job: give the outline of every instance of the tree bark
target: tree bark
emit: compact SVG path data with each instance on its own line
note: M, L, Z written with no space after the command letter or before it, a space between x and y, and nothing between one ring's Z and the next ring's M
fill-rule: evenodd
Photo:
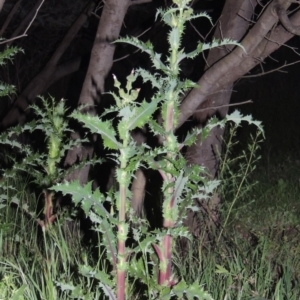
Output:
M257 53L263 53L265 59L271 52L262 51L261 46L270 43L275 43L278 41L270 40L265 41L265 37L268 36L273 27L278 21L278 17L275 12L279 1L272 1L264 11L253 27L242 41L241 43L246 51L241 48L237 47L228 55L210 67L200 79L197 83L200 87L191 91L181 104L179 119L177 127L180 127L208 97L217 92L223 91L225 87L231 84L257 65L261 60L254 62L258 57L253 56ZM300 18L300 13L299 11L292 17L292 22L295 21L294 25L298 26L298 18ZM283 6L286 10L290 6L291 1L284 1ZM275 46L268 48L276 50ZM290 33L289 38L293 37ZM279 44L277 48L283 44Z
M90 105L87 112L92 115L96 115L96 105L100 103L101 95L104 91L104 81L110 70L113 63L113 58L115 47L115 45L111 43L118 38L126 12L131 2L130 0L124 0L120 1L116 0L107 0L105 2L91 54L90 62L84 82L79 100L79 105ZM93 155L94 149L93 145L88 145L84 146L79 146L69 150L64 165L67 166L71 166L78 160L80 161L91 158ZM90 165L86 165L85 167L70 174L66 179L71 181L77 179L78 179L81 184L87 183ZM74 132L71 136L72 139L78 139L80 136L79 132ZM97 137L93 137L94 143Z
M248 0L227 0L224 7L214 35L215 39L227 38L239 41L244 36L248 29L250 20L256 6ZM218 128L214 128L207 139L202 142L199 137L196 143L187 150L187 157L189 162L205 166L210 173L211 177L215 176L217 168L217 162L214 156L221 151L221 144L220 135L223 131ZM205 100L205 105L199 106L200 110L206 107L227 105L229 103L231 96L232 83L226 86L222 91L209 96L209 100ZM209 54L207 60L207 68L208 68L221 59L229 54L233 50L233 46L212 49ZM227 112L227 107L216 109L206 110L194 113L194 117L200 121L200 127L213 115L217 114L221 117L225 116Z
M280 25L276 29L269 32L274 25L278 18L274 11L277 4L272 3L267 8L265 12L250 31L245 37L241 44L246 48L248 56L244 56L240 51L236 49L230 53L225 50L231 48L226 47L211 50L207 59L209 67L205 74L198 82L200 88L192 91L183 102L181 108L182 113L179 126L189 115L191 107L196 107L197 102L201 104L198 108L201 112L194 114L195 118L199 120L201 126L206 122L208 118L215 114L222 118L227 114L227 105L230 101L234 81L244 75L293 36ZM236 40L240 40L245 34L248 28L248 20L251 20L256 3L252 3L248 0L235 1L233 0L227 0L224 7L219 23L219 31L217 28L214 38L228 38ZM219 128L214 128L207 139L202 142L199 138L196 143L187 150L187 158L190 163L194 163L205 166L211 178L216 176L219 161L218 156L221 151L223 130ZM218 208L220 201L219 195L215 195L204 209L209 213L210 219L214 222L217 220ZM300 21L300 15L298 11L291 19L291 22L286 22L289 28L295 28L295 32ZM197 223L193 216L189 216L187 224L196 235L199 230ZM290 1L283 1L282 3L285 10L289 7ZM212 109L203 111L203 109L216 106L224 106L216 110Z
M232 40L239 40L244 36L248 29L249 25L248 21L251 17L254 11L255 7L249 0L227 0L225 4L214 34L214 39L228 38ZM187 149L186 156L188 162L192 164L197 164L205 167L210 177L214 178L216 174L218 166L218 156L221 151L223 130L216 126L210 133L208 137L203 141L198 136L196 143ZM225 89L210 96L210 98L197 108L201 111L194 113L194 117L201 123L197 126L200 128L204 125L208 118L216 114L223 118L227 112L227 107L220 108L216 110L212 109L202 110L212 106L221 106L229 103L231 96L231 92L232 84L229 84ZM207 60L207 69L221 59L229 54L233 50L233 46L212 49L209 53ZM217 222L218 207L220 203L219 195L216 195L211 199L209 204L203 203L205 209L213 223ZM191 213L186 220L186 224L196 236L200 233L197 218Z

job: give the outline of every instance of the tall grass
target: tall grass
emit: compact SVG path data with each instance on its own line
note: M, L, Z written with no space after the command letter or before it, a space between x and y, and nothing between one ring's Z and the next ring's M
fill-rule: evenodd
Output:
M46 231L42 231L37 221L38 214L36 214L38 200L34 193L28 192L29 188L29 184L26 178L19 177L14 180L11 179L7 184L16 188L14 189L8 189L6 203L0 211L1 216L0 223L0 299L68 299L71 293L76 294L76 285L81 285L85 287L81 289L88 294L94 295L88 290L92 287L91 283L87 284L86 280L78 275L78 266L83 263L91 257L89 250L82 245L82 235L80 230L78 221L74 221L62 211L56 222ZM11 192L15 189L15 193Z
M177 274L188 282L193 282L198 279L211 294L214 299L231 300L235 299L276 300L300 300L300 219L299 214L300 210L300 190L299 169L300 163L296 152L278 154L260 159L259 154L259 136L253 136L247 150L241 151L235 151L235 147L241 148L235 141L235 132L230 128L221 162L221 171L220 175L223 181L220 191L223 203L220 215L218 227L210 236L210 241L205 243L207 236L204 229L198 238L188 242L188 246L182 250L179 245L175 261ZM256 169L254 163L258 164Z
M296 300L300 299L300 261L299 204L300 187L297 169L299 161L291 154L274 159L264 160L271 162L271 165L260 162L257 168L247 178L245 187L247 191L237 198L231 193L223 195L225 203L221 211L220 226L211 240L207 243L205 232L196 239L187 242L188 246L181 251L179 247L174 259L174 272L188 283L199 282L217 300L253 299ZM7 185L16 187L7 191L7 206L3 206L0 211L0 299L81 299L106 299L97 286L92 273L87 267L92 260L99 270L105 268L101 261L101 249L95 249L92 243L82 244L82 236L78 222L73 221L62 213L56 222L44 234L36 221L38 215L36 205L38 198L30 191L28 178L16 178L17 180L8 182ZM133 285L128 287L128 299L147 299ZM235 185L242 179L243 175L236 179ZM222 237L218 239L222 229ZM230 200L235 201L234 206Z

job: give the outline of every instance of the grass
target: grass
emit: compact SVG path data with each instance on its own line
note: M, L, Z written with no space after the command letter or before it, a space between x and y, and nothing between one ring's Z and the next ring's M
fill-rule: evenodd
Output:
M222 235L219 239L220 231L216 230L214 238L208 243L203 241L207 238L205 234L189 242L184 251L178 251L174 259L174 271L188 283L199 281L212 296L216 300L250 299L255 300L300 300L300 236L299 232L300 188L298 168L300 164L292 154L271 159L265 164L260 163L256 170L252 170L247 180L246 192L236 199L229 193L223 196L224 205L221 214ZM30 211L36 211L37 200L34 194L27 191L28 182L17 180L10 183L18 193L8 192L7 197L9 205L2 207L0 223L0 299L100 299L105 299L92 276L84 276L83 266L96 265L99 270L105 267L100 263L101 252L94 256L93 252L98 251L93 245L82 242L83 235L78 224L62 214L47 233L42 233L35 220L36 216ZM127 299L139 299L139 296L132 295ZM235 199L234 205L229 201ZM228 221L224 224L229 214ZM251 184L258 181L256 185Z

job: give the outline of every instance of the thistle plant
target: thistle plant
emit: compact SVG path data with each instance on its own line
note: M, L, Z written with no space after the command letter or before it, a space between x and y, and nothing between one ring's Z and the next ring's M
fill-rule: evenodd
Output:
M31 180L38 187L39 191L43 190L44 194L44 220L36 219L44 231L48 226L52 224L56 218L53 208L54 193L47 188L54 184L63 180L67 173L60 165L66 151L72 147L76 146L79 141L70 141L66 137L70 130L68 126L68 119L66 112L65 102L62 99L58 104L53 98L47 99L41 98L41 105L32 105L31 107L38 119L21 126L19 125L8 130L0 135L0 144L11 147L17 155L11 158L13 167L3 170L3 180L0 186L5 190L15 188L6 185L7 180L13 179L17 175L29 175ZM30 133L41 130L45 138L45 144L47 148L43 147L44 143L39 147L41 151L38 151L31 146L20 142L17 138L23 134ZM26 210L26 213L36 217L35 213ZM17 199L14 199L14 203L21 206Z
M117 91L111 93L115 101L115 105L106 110L100 117L74 112L71 116L80 122L94 134L102 136L103 146L112 150L111 158L117 163L116 176L118 184L118 191L104 195L97 190L92 192L91 183L81 187L78 181L55 185L53 190L72 195L74 203L79 204L95 226L94 230L102 233L101 245L105 247L107 259L113 271L108 273L88 265L80 266L81 273L88 277L98 278L100 286L109 299L124 300L129 292L129 285L137 280L145 286L144 291L148 299L170 299L174 297L192 299L213 299L197 281L188 286L184 280L175 277L172 272L172 256L174 241L180 237L192 238L187 229L183 227L183 220L188 209L195 211L199 208L193 203L194 199L208 199L220 182L206 179L204 167L196 166L189 166L181 152L182 147L192 145L200 133L203 140L214 126L224 126L227 121L233 121L238 124L243 120L260 125L249 117L244 118L237 112L220 121L215 118L211 119L205 128L192 130L180 143L175 133L179 112L180 98L187 90L198 87L193 81L180 79L180 62L184 59L191 59L205 50L229 44L240 46L236 42L228 40L214 41L210 44L200 43L194 51L186 54L181 44L186 22L199 17L211 18L206 14L193 14L193 10L188 5L191 0L174 0L174 6L166 10L159 9L156 16L160 16L163 22L171 28L168 36L169 54L164 62L160 54L156 53L151 42L144 43L134 38L126 38L115 41L132 44L148 54L157 72L153 74L143 69L132 71L128 78L124 89L114 75L114 85ZM141 167L151 168L158 171L162 179L163 204L162 205L163 227L150 231L146 220L140 222L135 227L136 219L130 207L131 194L129 186L136 170ZM137 145L131 134L133 130L145 126L162 142L156 148L151 148L145 144ZM137 76L141 76L144 82L150 82L155 90L154 96L148 101L139 99L139 89L132 88ZM154 117L155 111L160 111L162 122L157 121ZM103 117L107 117L113 113L112 119L103 122ZM117 120L116 130L113 125Z

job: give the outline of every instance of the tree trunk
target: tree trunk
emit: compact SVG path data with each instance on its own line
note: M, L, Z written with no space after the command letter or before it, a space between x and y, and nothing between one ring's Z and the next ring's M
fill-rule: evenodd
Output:
M270 34L268 33L279 19L274 12L276 5L272 2L243 40L242 43L247 53L247 57L241 48L237 48L230 53L226 49L232 50L227 47L211 50L208 57L208 69L204 75L198 82L199 88L192 91L182 103L179 126L190 116L197 106L200 111L194 115L200 122L200 126L205 123L210 116L217 114L222 118L226 115L231 96L233 83L238 79L249 71L266 57L293 36L278 25ZM235 0L227 0L224 7L222 15L219 22L219 27L215 33L215 38L230 38L239 41L246 33L249 25L248 20L251 20L254 12L255 4L247 0L233 1ZM191 147L187 150L187 157L189 162L205 166L212 178L215 178L218 165L218 155L221 151L222 137L224 131L216 127L205 141L197 140L196 144ZM218 196L213 196L211 204L206 207L210 210L209 214L214 221L217 220L216 213L220 200ZM193 222L195 221L192 216L189 216L188 225L196 235L199 228ZM300 14L296 13L292 19L295 28L300 21ZM224 106L220 109L211 109L205 110L207 107ZM290 2L288 1L284 1L284 9L288 9ZM268 39L264 37L269 35Z
M79 105L89 105L88 109L84 111L92 115L96 115L96 105L100 103L101 95L104 91L104 85L105 79L112 67L115 45L111 43L119 37L120 32L127 10L130 5L139 4L150 2L150 0L133 1L127 0L120 1L116 0L109 0L105 2L91 54L90 62L79 100ZM87 145L83 146L79 146L68 151L64 166L72 166L77 160L81 161L87 159L92 158L94 150L94 145ZM78 179L81 184L87 183L90 165L86 165L85 167L70 174L66 179L71 181L77 179ZM80 137L80 133L76 132L71 135L72 139L76 139ZM93 142L96 142L96 136L93 137Z
M262 14L253 27L241 42L245 50L237 47L228 55L210 67L200 79L197 83L200 87L192 90L184 100L181 105L179 119L177 127L180 127L189 117L193 115L197 108L213 94L221 91L227 86L233 84L233 82L240 78L261 62L274 51L294 36L293 34L287 31L280 25L272 29L274 25L278 22L278 17L275 12L278 5L278 1L272 1ZM298 27L300 23L300 10L290 17L294 27ZM291 1L284 1L284 7L286 10L289 6Z
M100 103L101 95L104 91L104 81L110 70L113 63L113 58L115 47L115 45L111 43L118 38L126 12L131 2L127 0L120 1L116 0L107 0L104 4L104 6L98 28L91 54L90 62L84 82L79 100L79 105L89 105L87 112L92 115L96 115L96 105ZM80 161L91 158L93 155L94 149L93 145L88 145L84 146L79 146L68 151L64 166L71 166L78 160ZM66 179L71 181L77 179L78 179L81 184L87 183L90 165L86 165L84 168L74 171ZM71 135L72 139L76 139L80 137L79 132L75 132ZM96 141L96 137L94 137L94 142Z
M216 28L214 35L215 39L227 38L238 41L244 36L248 29L249 25L248 21L251 17L255 9L255 5L251 5L251 2L247 0L227 0L224 7ZM201 165L205 167L210 177L215 178L218 167L218 156L221 152L223 129L215 127L207 138L203 141L198 137L196 143L187 149L186 156L189 163ZM228 111L225 105L229 103L231 95L231 91L232 85L228 85L226 88L219 92L213 94L201 105L197 109L193 116L201 123L197 126L201 128L211 116L217 114L221 117L224 117ZM233 46L212 49L209 54L207 60L207 69L232 51ZM218 219L217 215L220 202L219 196L215 195L211 200L210 204L205 206L205 210L208 214L211 222L215 223ZM187 219L187 225L195 235L199 234L198 220L191 214ZM219 107L220 105L223 108L213 109L207 109L210 107Z

